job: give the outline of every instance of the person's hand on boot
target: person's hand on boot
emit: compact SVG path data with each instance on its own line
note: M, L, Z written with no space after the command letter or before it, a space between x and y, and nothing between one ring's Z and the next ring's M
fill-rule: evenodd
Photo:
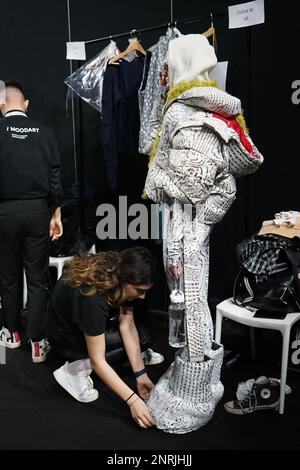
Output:
M151 391L154 387L154 385L148 376L146 372L145 374L144 374L136 379L136 384L139 395L144 399L147 399Z
M155 422L152 416L151 416L147 407L143 400L137 395L134 395L130 401L129 401L128 405L130 408L131 414L136 423L141 427L146 429L155 425Z

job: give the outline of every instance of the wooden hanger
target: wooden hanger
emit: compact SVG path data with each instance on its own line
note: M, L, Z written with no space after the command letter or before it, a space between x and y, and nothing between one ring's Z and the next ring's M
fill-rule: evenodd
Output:
M202 33L201 34L207 38L208 38L214 35L215 33L215 29L212 25L208 30Z
M136 37L129 45L126 50L118 54L109 61L109 64L113 64L117 62L118 60L122 59L128 55L131 52L136 51L134 52L139 52L143 55L146 55L146 52L141 44Z
M210 13L211 19L211 24L210 28L206 31L201 34L207 38L212 37L213 37L213 46L215 50L216 51L217 51L217 47L216 32L213 22L213 17L212 13Z

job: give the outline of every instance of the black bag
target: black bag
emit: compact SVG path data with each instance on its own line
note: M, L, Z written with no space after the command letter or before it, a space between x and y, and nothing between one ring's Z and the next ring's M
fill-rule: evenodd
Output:
M55 257L64 257L73 256L78 253L84 253L88 251L84 238L79 227L72 232L65 232L63 236L59 239L52 242L51 241L50 256Z
M257 283L255 276L242 267L234 283L234 288L233 297L236 304L242 306L248 305L255 308L281 313L292 313L300 310L300 304L295 289L294 278L289 268L272 275L262 283Z
M254 274L243 267L238 274L234 283L233 296L234 300L237 305L244 306L248 305L255 308L273 312L276 319L276 312L279 316L283 313L292 313L300 310L300 250L299 245L300 239L296 237L288 241L288 248L280 250L279 258L281 262L277 265L280 267L262 281ZM245 242L239 245L239 250L244 249Z

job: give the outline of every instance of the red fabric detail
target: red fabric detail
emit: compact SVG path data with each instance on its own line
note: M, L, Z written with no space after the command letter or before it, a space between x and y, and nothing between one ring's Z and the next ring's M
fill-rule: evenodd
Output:
M19 332L15 331L17 332L13 332L13 338L15 342L19 342L20 341L20 337Z
M39 357L40 355L40 351L39 342L34 342L34 353L35 357Z
M247 137L243 129L238 123L235 117L227 118L218 114L214 113L213 112L213 117L217 118L221 120L226 123L228 127L232 128L238 135L241 143L244 147L251 155L256 157L253 147L251 143Z

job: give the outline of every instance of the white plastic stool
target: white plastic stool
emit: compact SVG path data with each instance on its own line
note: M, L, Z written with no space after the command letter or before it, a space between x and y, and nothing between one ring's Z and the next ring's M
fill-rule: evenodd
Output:
M72 256L67 256L69 257L49 257L49 267L55 267L57 270L57 280L61 277L63 270L64 264L72 258ZM94 244L87 253L94 254L96 253L96 248Z
M219 343L221 339L222 319L225 317L242 324L252 327L250 330L251 336L252 353L254 350L254 341L253 328L261 328L277 330L281 332L283 340L282 345L281 371L280 388L280 394L279 413L284 414L285 389L286 383L289 346L290 338L290 331L293 324L300 319L300 312L287 314L285 319L275 319L254 317L255 311L248 310L247 308L238 306L234 303L232 299L227 299L216 306L216 318L215 339L216 343Z
M64 264L71 259L72 259L72 256L67 256L69 257L49 257L49 267L55 267L57 271L57 280L61 277L63 270Z
M97 245L93 244L89 251L90 254L96 254L96 246Z
M73 257L71 256L67 256L69 257L49 257L49 267L55 267L57 270L57 280L59 279L62 274L63 268L65 263ZM25 270L23 270L23 308L27 307L26 306L27 300L27 286ZM95 244L90 248L89 253L94 254L96 254L96 248Z

